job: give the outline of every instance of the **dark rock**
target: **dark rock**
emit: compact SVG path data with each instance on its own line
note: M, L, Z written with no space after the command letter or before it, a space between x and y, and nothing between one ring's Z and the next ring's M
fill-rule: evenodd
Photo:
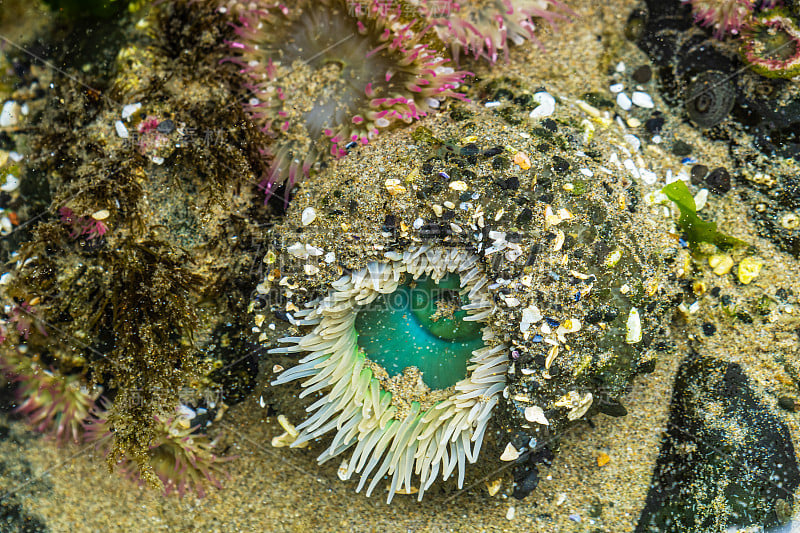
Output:
M691 183L695 185L701 184L703 179L708 173L708 169L705 165L697 164L692 167L691 172Z
M156 126L157 131L164 134L169 134L176 129L174 123L171 119L168 119L163 121Z
M797 410L797 402L794 398L786 396L781 396L778 401L780 407L788 411L792 411L793 412Z
M694 355L683 362L677 374L667 432L657 461L650 490L636 532L676 533L722 531L729 527L774 526L780 524L776 508L793 503L793 493L800 484L800 475L788 427L750 385L749 380L738 364ZM711 405L715 406L713 415L708 411Z
M639 83L646 83L650 81L652 77L652 71L649 65L642 65L635 69L632 74L632 78Z
M566 172L570 167L570 163L565 159L559 156L553 156L552 161L552 168L557 172Z
M645 127L650 133L655 135L660 134L662 130L665 123L665 118L661 117L655 117L648 119L645 123Z
M685 142L680 140L676 140L673 144L671 151L674 155L681 156L686 156L692 153L692 146Z
M722 167L718 167L711 172L706 178L706 183L710 191L721 195L727 193L731 188L731 180L730 175L726 168Z

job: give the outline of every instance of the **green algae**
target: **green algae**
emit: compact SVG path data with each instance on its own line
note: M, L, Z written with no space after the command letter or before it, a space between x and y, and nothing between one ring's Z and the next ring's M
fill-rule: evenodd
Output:
M747 243L718 231L716 222L702 220L697 214L695 201L684 181L678 180L662 188L662 192L680 209L680 216L677 223L685 233L688 241L695 248L701 243L705 242L713 244L722 249L728 249L736 247L747 246Z

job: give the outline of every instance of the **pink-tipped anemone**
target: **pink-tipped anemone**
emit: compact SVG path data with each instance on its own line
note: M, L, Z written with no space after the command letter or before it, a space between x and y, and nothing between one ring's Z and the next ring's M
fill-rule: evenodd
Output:
M465 99L456 89L469 73L448 67L447 61L421 41L424 34L412 20L401 19L401 3L384 0L301 0L291 5L267 1L254 2L240 14L236 30L238 39L229 45L236 54L231 60L240 65L248 95L244 106L254 120L273 139L261 152L272 161L262 184L268 198L283 183L287 193L327 154L339 158L356 146L366 144L383 130L401 123L411 123L437 108L445 98Z

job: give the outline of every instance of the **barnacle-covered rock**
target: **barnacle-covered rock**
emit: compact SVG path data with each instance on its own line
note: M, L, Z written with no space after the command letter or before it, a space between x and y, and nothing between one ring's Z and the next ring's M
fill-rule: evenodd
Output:
M448 114L427 119L418 127L354 152L318 178L306 182L292 203L286 221L273 229L270 274L258 288L297 329L275 352L300 354L301 364L285 371L274 384L302 379L303 395L320 392L321 398L307 409L312 414L300 427L295 446L329 433L335 438L318 460L323 461L355 448L340 470L340 477L362 474L361 486L373 475L372 489L385 473L391 477L390 499L398 486L423 492L440 472L446 480L458 461L460 487L465 461L477 462L481 438L492 435L499 458L525 465L531 457L546 457L547 442L575 422L597 413L624 414L620 401L633 377L655 365L653 341L664 326L669 293L663 256L673 251L676 243L639 208L639 189L610 154L622 135L607 122L594 133L580 108L560 106L546 128L526 117L510 127L507 115L476 104L460 104ZM427 302L426 288L439 286L434 306L410 308L434 339L427 343L385 318L384 352L404 353L410 349L436 357L451 356L436 344L450 333L433 332L448 309L481 326L480 341L459 381L436 385L438 369L423 371L373 357L375 347L361 341L382 322L362 315L401 309L404 303L392 299L409 285ZM381 440L390 424L403 424L391 441ZM486 431L487 408L501 431ZM317 217L303 225L302 212L313 207ZM527 100L551 102L539 92ZM448 285L447 274L459 276L458 284ZM375 304L383 293L392 304ZM534 487L529 484L517 494L522 497ZM405 378L406 388L389 384Z

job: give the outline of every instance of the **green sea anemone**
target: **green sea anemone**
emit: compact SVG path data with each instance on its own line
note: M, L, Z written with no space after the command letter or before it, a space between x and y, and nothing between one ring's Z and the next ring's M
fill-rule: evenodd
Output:
M391 477L388 503L397 491L414 492L412 477L418 477L419 500L441 472L444 481L458 468L458 487L463 485L466 464L476 462L491 414L505 385L509 350L490 328L478 325L492 314L495 306L487 291L487 278L477 256L458 248L412 246L403 252L387 252L385 262L374 262L330 284L329 294L294 315L299 326L315 326L307 335L280 339L290 346L273 349L271 353L306 353L297 366L284 371L272 385L303 379L301 398L322 391L322 397L306 409L312 415L299 425L293 448L333 431L333 442L317 459L321 463L352 449L349 459L343 462L339 476L348 480L354 472L361 475L357 493L372 478L366 492L368 496L386 474Z

